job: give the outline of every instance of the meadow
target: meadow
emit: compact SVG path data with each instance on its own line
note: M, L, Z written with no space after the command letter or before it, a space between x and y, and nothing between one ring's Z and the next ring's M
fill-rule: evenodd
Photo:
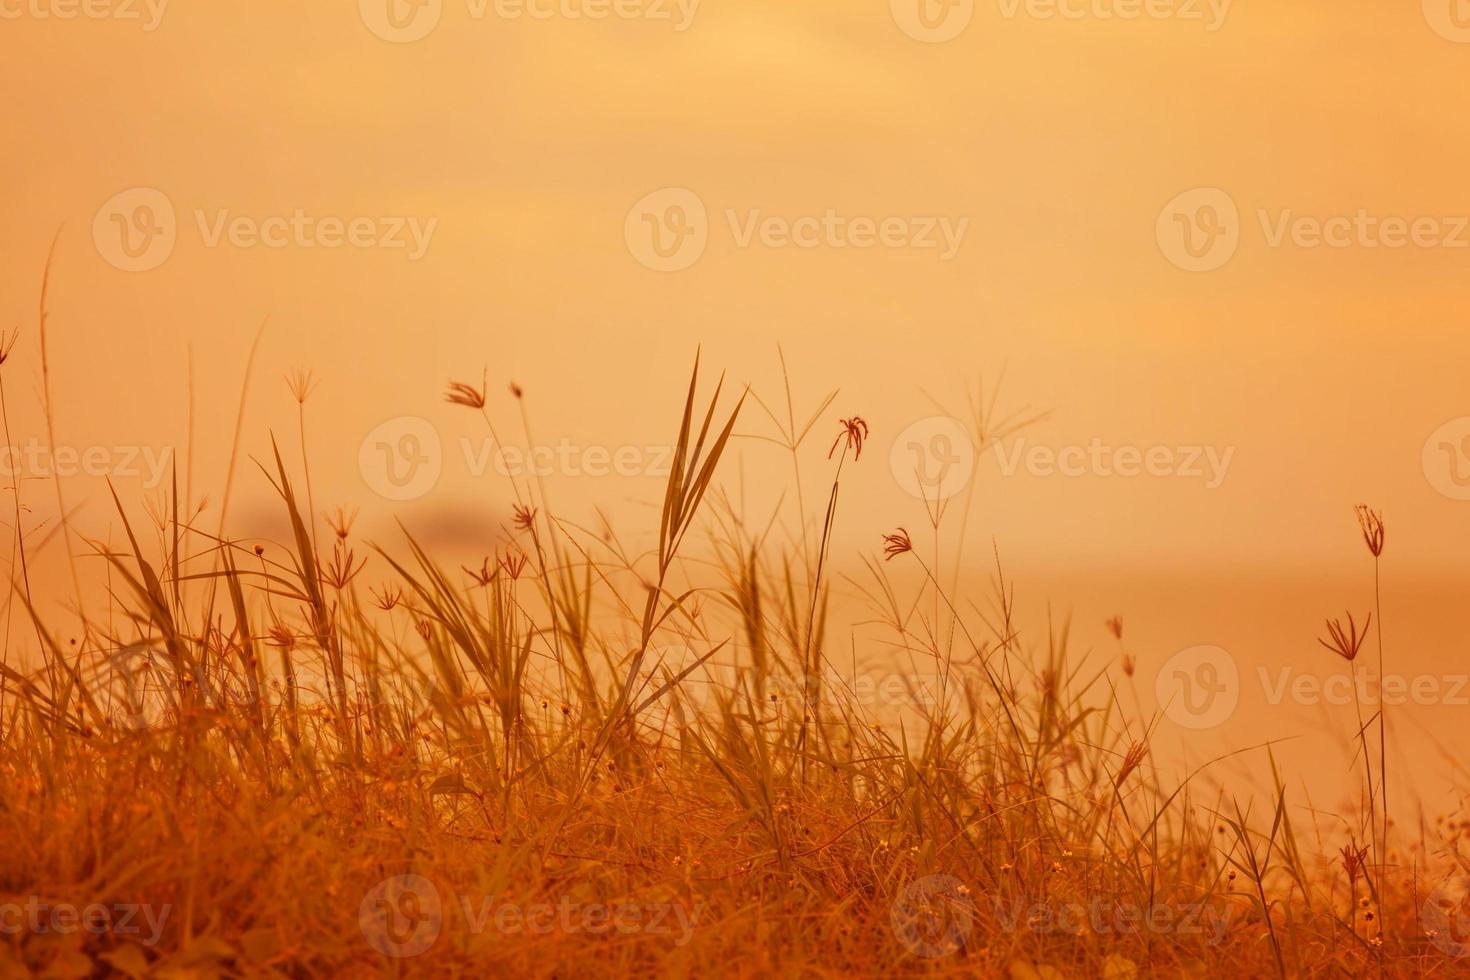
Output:
M1267 744L1256 750L1268 792L1237 796L1203 765L1185 773L1159 762L1159 713L1142 708L1124 621L1104 624L1117 646L1105 663L1074 656L1065 626L1019 622L1003 560L992 554L989 587L958 589L937 545L965 520L964 505L934 501L905 526L875 526L858 573L839 572L828 545L835 522L877 519L844 511L841 489L872 433L862 417L837 418L830 395L809 414L711 379L696 363L683 394L667 485L648 528L589 527L556 513L540 480L510 478L488 489L510 512L493 552L476 565L446 564L404 528L393 540L362 541L350 512L317 509L303 443L237 448L230 479L269 479L290 532L282 541L232 537L224 514L171 485L143 508L114 496L119 535L105 543L67 520L34 527L25 497L63 490L17 479L11 499L10 632L0 702L0 965L6 976L1008 976L1012 977L1462 975L1464 887L1454 844L1470 823L1402 826L1390 816L1383 716L1361 705L1354 749L1362 783L1349 811L1324 818L1292 796ZM733 437L757 418L792 459L788 522L750 520L722 482ZM105 565L107 589L85 595L78 575L74 623L41 616L29 568L45 548ZM859 658L852 639L827 630L837 577L864 597L887 642ZM1328 623L1323 656L1383 658L1384 640L1372 619ZM452 381L443 395L501 442L482 381ZM981 449L1034 421L979 404L971 437ZM1390 529L1363 508L1364 569L1375 568ZM0 364L0 409L15 358L33 355L7 335ZM314 389L308 373L286 379L303 413ZM818 473L798 461L814 446L827 453Z

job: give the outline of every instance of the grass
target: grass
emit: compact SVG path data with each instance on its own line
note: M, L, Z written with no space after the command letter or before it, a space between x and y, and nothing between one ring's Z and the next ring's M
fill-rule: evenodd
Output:
M1023 629L998 555L988 587L961 588L940 547L969 516L926 502L927 536L882 526L851 587L871 606L903 682L876 693L846 639L828 635L833 527L842 520L841 474L862 461L866 422L830 419L831 394L801 423L787 383L784 406L702 385L696 363L675 431L676 458L644 549L564 520L538 480L495 488L515 514L498 552L477 567L448 568L410 534L376 545L356 538L351 514L316 514L305 451L310 376L293 376L300 453L273 446L260 465L290 526L289 541L235 541L174 486L143 527L116 501L125 547L90 542L70 523L30 529L15 486L11 612L30 618L35 646L4 653L0 736L0 971L64 976L678 975L1321 976L1462 974L1459 894L1391 844L1381 715L1359 722L1366 800L1361 815L1303 824L1268 747L1252 750L1272 774L1266 805L1235 799L1209 780L1208 765L1173 780L1153 758L1161 721L1141 712L1121 619L1108 623L1122 655L1102 667L1072 654L1066 628ZM733 438L759 430L763 411L792 462L791 518L753 527L720 487ZM107 564L110 590L78 598L78 640L65 641L34 611L27 552L72 541ZM807 512L801 448L835 431L818 510ZM1030 422L972 402L978 447ZM489 418L483 383L452 385L448 400ZM1418 854L1453 852L1421 827ZM1374 718L1380 725L1377 774L1368 751ZM10 435L0 359L0 414Z

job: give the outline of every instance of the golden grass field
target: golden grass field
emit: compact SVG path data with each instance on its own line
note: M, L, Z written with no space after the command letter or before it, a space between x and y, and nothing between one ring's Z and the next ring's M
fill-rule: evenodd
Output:
M1402 825L1389 813L1383 719L1369 709L1352 737L1361 783L1347 819L1318 821L1293 798L1267 747L1257 750L1270 791L1243 797L1210 778L1208 764L1180 775L1156 761L1157 714L1139 708L1126 622L1108 622L1117 650L1101 667L1072 657L1066 629L1018 621L1003 561L992 554L990 588L957 593L931 552L963 515L936 501L903 526L875 526L857 585L889 638L881 653L899 667L877 692L847 640L826 631L834 575L828 545L834 523L874 519L844 511L841 481L866 459L867 422L835 415L830 397L809 414L718 384L699 365L667 393L684 399L667 486L647 528L588 527L560 517L537 480L510 480L487 490L513 514L481 565L444 565L405 529L390 541L361 541L351 513L316 509L304 445L283 433L274 445L236 448L239 464L270 480L291 534L268 541L232 537L222 508L169 491L146 505L115 499L121 535L110 545L69 521L31 527L27 498L62 494L62 487L22 481L10 489L12 590L5 614L27 640L6 646L0 709L0 962L6 976L1006 976L1013 977L1463 975L1466 905L1455 844L1470 824ZM795 534L747 522L721 477L732 433L751 416L772 424L786 450L831 444L819 473L793 465L788 505L802 509ZM105 565L107 589L75 598L86 616L58 626L39 614L29 569L38 549L58 548ZM1386 656L1377 619L1328 624L1322 655L1367 663ZM45 418L51 419L44 311L39 338L5 338L0 393L8 439L15 364L40 359ZM443 396L500 440L482 381L452 381ZM1362 575L1372 577L1393 527L1362 508ZM980 407L972 437L982 447L1032 420ZM304 372L276 390L305 413L315 389Z
M1470 676L1463 586L1470 581L1470 331L1466 331L1470 133L1458 110L1470 67L1470 0L249 0L0 0L0 563L0 977L133 977L1244 978L1470 977Z

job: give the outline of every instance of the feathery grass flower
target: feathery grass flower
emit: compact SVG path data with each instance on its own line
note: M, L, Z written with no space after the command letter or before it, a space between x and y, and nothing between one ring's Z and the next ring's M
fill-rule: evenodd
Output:
M1373 510L1366 505L1359 504L1356 509L1357 518L1366 544L1374 558L1380 557L1384 546L1385 536L1385 527L1381 512Z
M840 430L828 454L829 459L845 441L844 449L851 448L855 450L854 457L855 461L860 458L861 452L869 433L869 428L865 420L858 416L840 420Z
M488 368L482 376L482 384L478 389L470 384L462 382L450 382L446 395L446 400L450 403L476 409L483 409L486 401L486 394L488 382Z
M1368 628L1373 615L1369 613L1360 634L1351 614L1347 613L1347 626L1344 628L1340 620L1332 619L1326 621L1329 636L1326 640L1319 638L1319 643L1327 649L1337 654L1350 663L1355 660L1367 635Z

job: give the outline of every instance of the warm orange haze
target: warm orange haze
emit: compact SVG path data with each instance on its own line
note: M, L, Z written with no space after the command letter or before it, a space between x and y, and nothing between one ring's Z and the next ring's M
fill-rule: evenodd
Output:
M1470 8L1458 0L1274 4L1236 0L388 0L230 5L147 0L1 0L0 507L8 534L0 692L0 973L19 976L1212 976L1470 975L1464 587L1470 580L1470 335L1460 319L1470 244L1470 135L1455 98L1470 67Z

